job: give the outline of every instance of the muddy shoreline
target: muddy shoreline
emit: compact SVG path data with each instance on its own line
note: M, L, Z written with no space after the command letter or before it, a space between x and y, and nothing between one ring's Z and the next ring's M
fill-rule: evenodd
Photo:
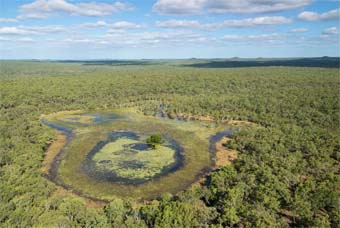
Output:
M64 135L66 138L66 142L54 158L50 168L44 175L45 178L54 183L59 187L60 187L73 194L91 201L102 204L105 203L105 204L109 202L108 200L104 200L89 196L86 195L81 192L74 189L70 186L67 185L58 179L57 175L59 166L62 160L62 159L66 152L66 149L69 144L72 140L74 136L73 130L70 128L65 128L42 119L41 122L46 125L54 129L60 134Z

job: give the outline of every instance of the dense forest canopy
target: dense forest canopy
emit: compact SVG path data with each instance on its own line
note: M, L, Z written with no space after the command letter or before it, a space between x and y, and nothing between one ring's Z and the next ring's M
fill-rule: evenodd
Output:
M178 61L169 62L161 61L145 64L86 64L75 62L0 61L0 223L3 227L211 227L340 227L340 222L340 183L339 172L340 164L339 89L340 85L339 68L278 66L231 68L195 67L195 61L184 62ZM89 206L82 198L72 195L55 194L56 186L42 175L41 168L44 154L54 136L53 131L39 121L40 115L67 110L107 109L121 107L136 107L147 115L155 115L161 105L168 114L189 114L199 116L212 116L217 122L231 120L244 120L256 123L263 127L235 132L228 146L239 151L238 157L232 164L211 173L207 178L207 183L190 188L175 195L165 194L152 201L142 202L118 198L102 207Z

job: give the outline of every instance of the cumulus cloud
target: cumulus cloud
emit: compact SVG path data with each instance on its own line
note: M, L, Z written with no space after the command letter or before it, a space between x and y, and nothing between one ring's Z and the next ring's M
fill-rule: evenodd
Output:
M225 35L223 38L223 40L233 42L247 42L247 43L256 41L257 42L267 42L272 43L276 41L282 40L284 37L283 35L275 33L273 33L271 34L250 35Z
M318 13L310 11L305 11L299 14L298 17L299 19L307 21L318 21L335 20L340 20L340 8L323 13Z
M340 34L340 29L339 29L336 27L332 27L325 29L323 32L323 34L328 35L333 35Z
M109 27L116 29L138 29L146 27L146 25L142 24L138 24L130 22L124 21L118 21L120 22L116 22L109 25Z
M293 33L304 33L309 31L309 29L305 28L294 28L296 29L292 29L288 32Z
M165 21L156 21L156 26L162 28L168 28L191 29L210 30L214 30L222 27L222 23L202 23L196 20L169 20Z
M206 0L206 7L209 12L218 13L257 13L276 12L293 9L307 5L311 3L311 0L245 0L241 1L237 0L231 0L227 1L223 0L210 0L212 1Z
M43 34L56 33L65 32L66 31L64 27L60 26L17 26L15 27L0 27L0 34L9 35L26 35L31 34L36 35Z
M104 21L96 21L98 22L90 23L86 23L78 25L77 26L77 27L84 28L95 28L106 27L108 24Z
M168 30L170 31L156 32L139 32L123 31L111 33L109 31L106 35L92 36L87 35L81 36L70 36L64 39L52 39L48 42L70 44L68 43L77 44L91 44L95 45L118 46L120 47L125 46L130 46L163 45L167 44L176 45L183 45L199 43L210 42L216 38L204 36L200 34L188 31L178 30Z
M196 20L177 20L157 21L156 24L157 27L166 28L185 28L196 29L211 30L226 27L249 27L258 26L277 25L290 23L293 21L288 18L280 16L264 16L266 17L261 17L249 18L237 20L226 20L222 22L218 23L201 23Z
M31 34L35 34L35 32L29 31L15 27L0 27L0 34L13 35L22 35Z
M154 11L161 14L174 15L198 14L200 14L201 13L206 1L204 0L158 0L153 6L153 11Z
M19 21L18 20L14 18L0 18L0 23L11 23Z
M299 36L298 39L292 37L286 34L274 33L269 34L246 35L225 35L223 38L224 42L251 45L283 45L283 46L300 44L309 46L312 45L322 45L327 44L327 45L331 42L339 42L339 38L333 35L325 34L318 36L313 37L313 36L306 37L302 36ZM332 33L339 32L332 28L331 31Z
M110 15L118 11L131 9L131 7L121 2L116 2L112 4L105 3L89 2L70 3L65 0L37 0L31 3L22 5L19 10L20 14L18 17L20 19L30 18L37 19L41 19L46 18L55 13L66 13L71 15L92 16L98 16L96 17Z
M155 43L174 43L183 44L189 42L193 42L203 37L199 34L194 33L190 32L181 31L177 31L173 30L175 31L161 32L149 32L137 33L132 36L132 40L133 40L137 43L144 43L148 44Z
M38 34L42 34L57 33L66 32L66 29L62 26L56 26L50 25L52 26L18 26L18 28L37 33Z
M12 39L14 38L4 37L0 37L0 41L7 42L34 42L34 40L32 38L28 37L23 37Z
M156 25L157 27L166 28L202 28L203 26L199 21L195 20L168 20L166 21L156 21Z
M153 11L160 14L171 15L181 15L200 14L205 12L216 13L256 13L277 12L296 8L308 5L313 1L311 0L241 0L199 0L158 0L153 7Z
M118 30L131 29L139 29L147 27L146 24L139 24L131 22L125 21L120 21L111 23L104 21L98 21L94 23L87 23L78 25L77 27L84 28L109 28Z
M255 26L268 25L272 25L287 24L292 22L292 20L285 17L279 16L263 16L265 17L260 17L250 18L238 20L226 20L223 22L223 26L230 27L248 27Z

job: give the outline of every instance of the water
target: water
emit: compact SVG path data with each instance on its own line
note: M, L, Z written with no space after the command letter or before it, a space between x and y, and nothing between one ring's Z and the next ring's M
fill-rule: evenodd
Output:
M51 128L62 132L66 134L67 136L72 134L73 130L74 129L66 127L59 125L55 124L44 119L42 119L41 122L42 123Z
M98 124L103 124L107 122L111 122L112 120L119 119L119 116L114 114L108 114L92 113L89 114L87 113L83 114L79 114L82 116L91 116L96 118L91 119L91 122Z
M216 146L215 148L216 143L222 139L224 137L231 137L233 133L237 131L237 129L227 129L227 130L219 132L214 135L211 136L209 140L209 151L213 153L214 155L216 152Z
M150 149L150 146L146 143L137 143L130 145L130 148L135 150L144 151Z
M156 117L168 120L169 119L177 121L181 121L186 122L191 121L188 119L183 118L185 117L176 116L172 116L167 113L164 109L165 109L164 106L166 105L162 104L159 107L158 111L156 115Z
M169 119L169 118L168 114L164 111L164 106L162 103L159 107L159 109L156 115L156 117L157 117L165 119Z
M117 139L126 137L127 138L135 140L138 140L139 138L138 134L134 132L130 131L114 131L116 132L112 132L109 136L107 141L112 142L116 141Z
M66 150L74 135L73 133L73 129L52 123L44 119L42 119L41 122L47 126L51 127L53 129L60 131L64 134L66 135L66 142L63 148L61 148L60 152L54 157L53 162L50 169L48 174L46 177L50 180L59 185L64 187L65 188L69 188L58 180L57 176L58 168L62 160L62 158Z

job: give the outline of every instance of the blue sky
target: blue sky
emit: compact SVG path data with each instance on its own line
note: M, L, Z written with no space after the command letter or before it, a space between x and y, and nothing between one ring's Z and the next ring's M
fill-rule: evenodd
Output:
M0 59L130 59L153 58L193 58L258 57L301 57L328 56L340 56L340 46L340 9L340 0L125 0L118 1L110 0L0 0Z

